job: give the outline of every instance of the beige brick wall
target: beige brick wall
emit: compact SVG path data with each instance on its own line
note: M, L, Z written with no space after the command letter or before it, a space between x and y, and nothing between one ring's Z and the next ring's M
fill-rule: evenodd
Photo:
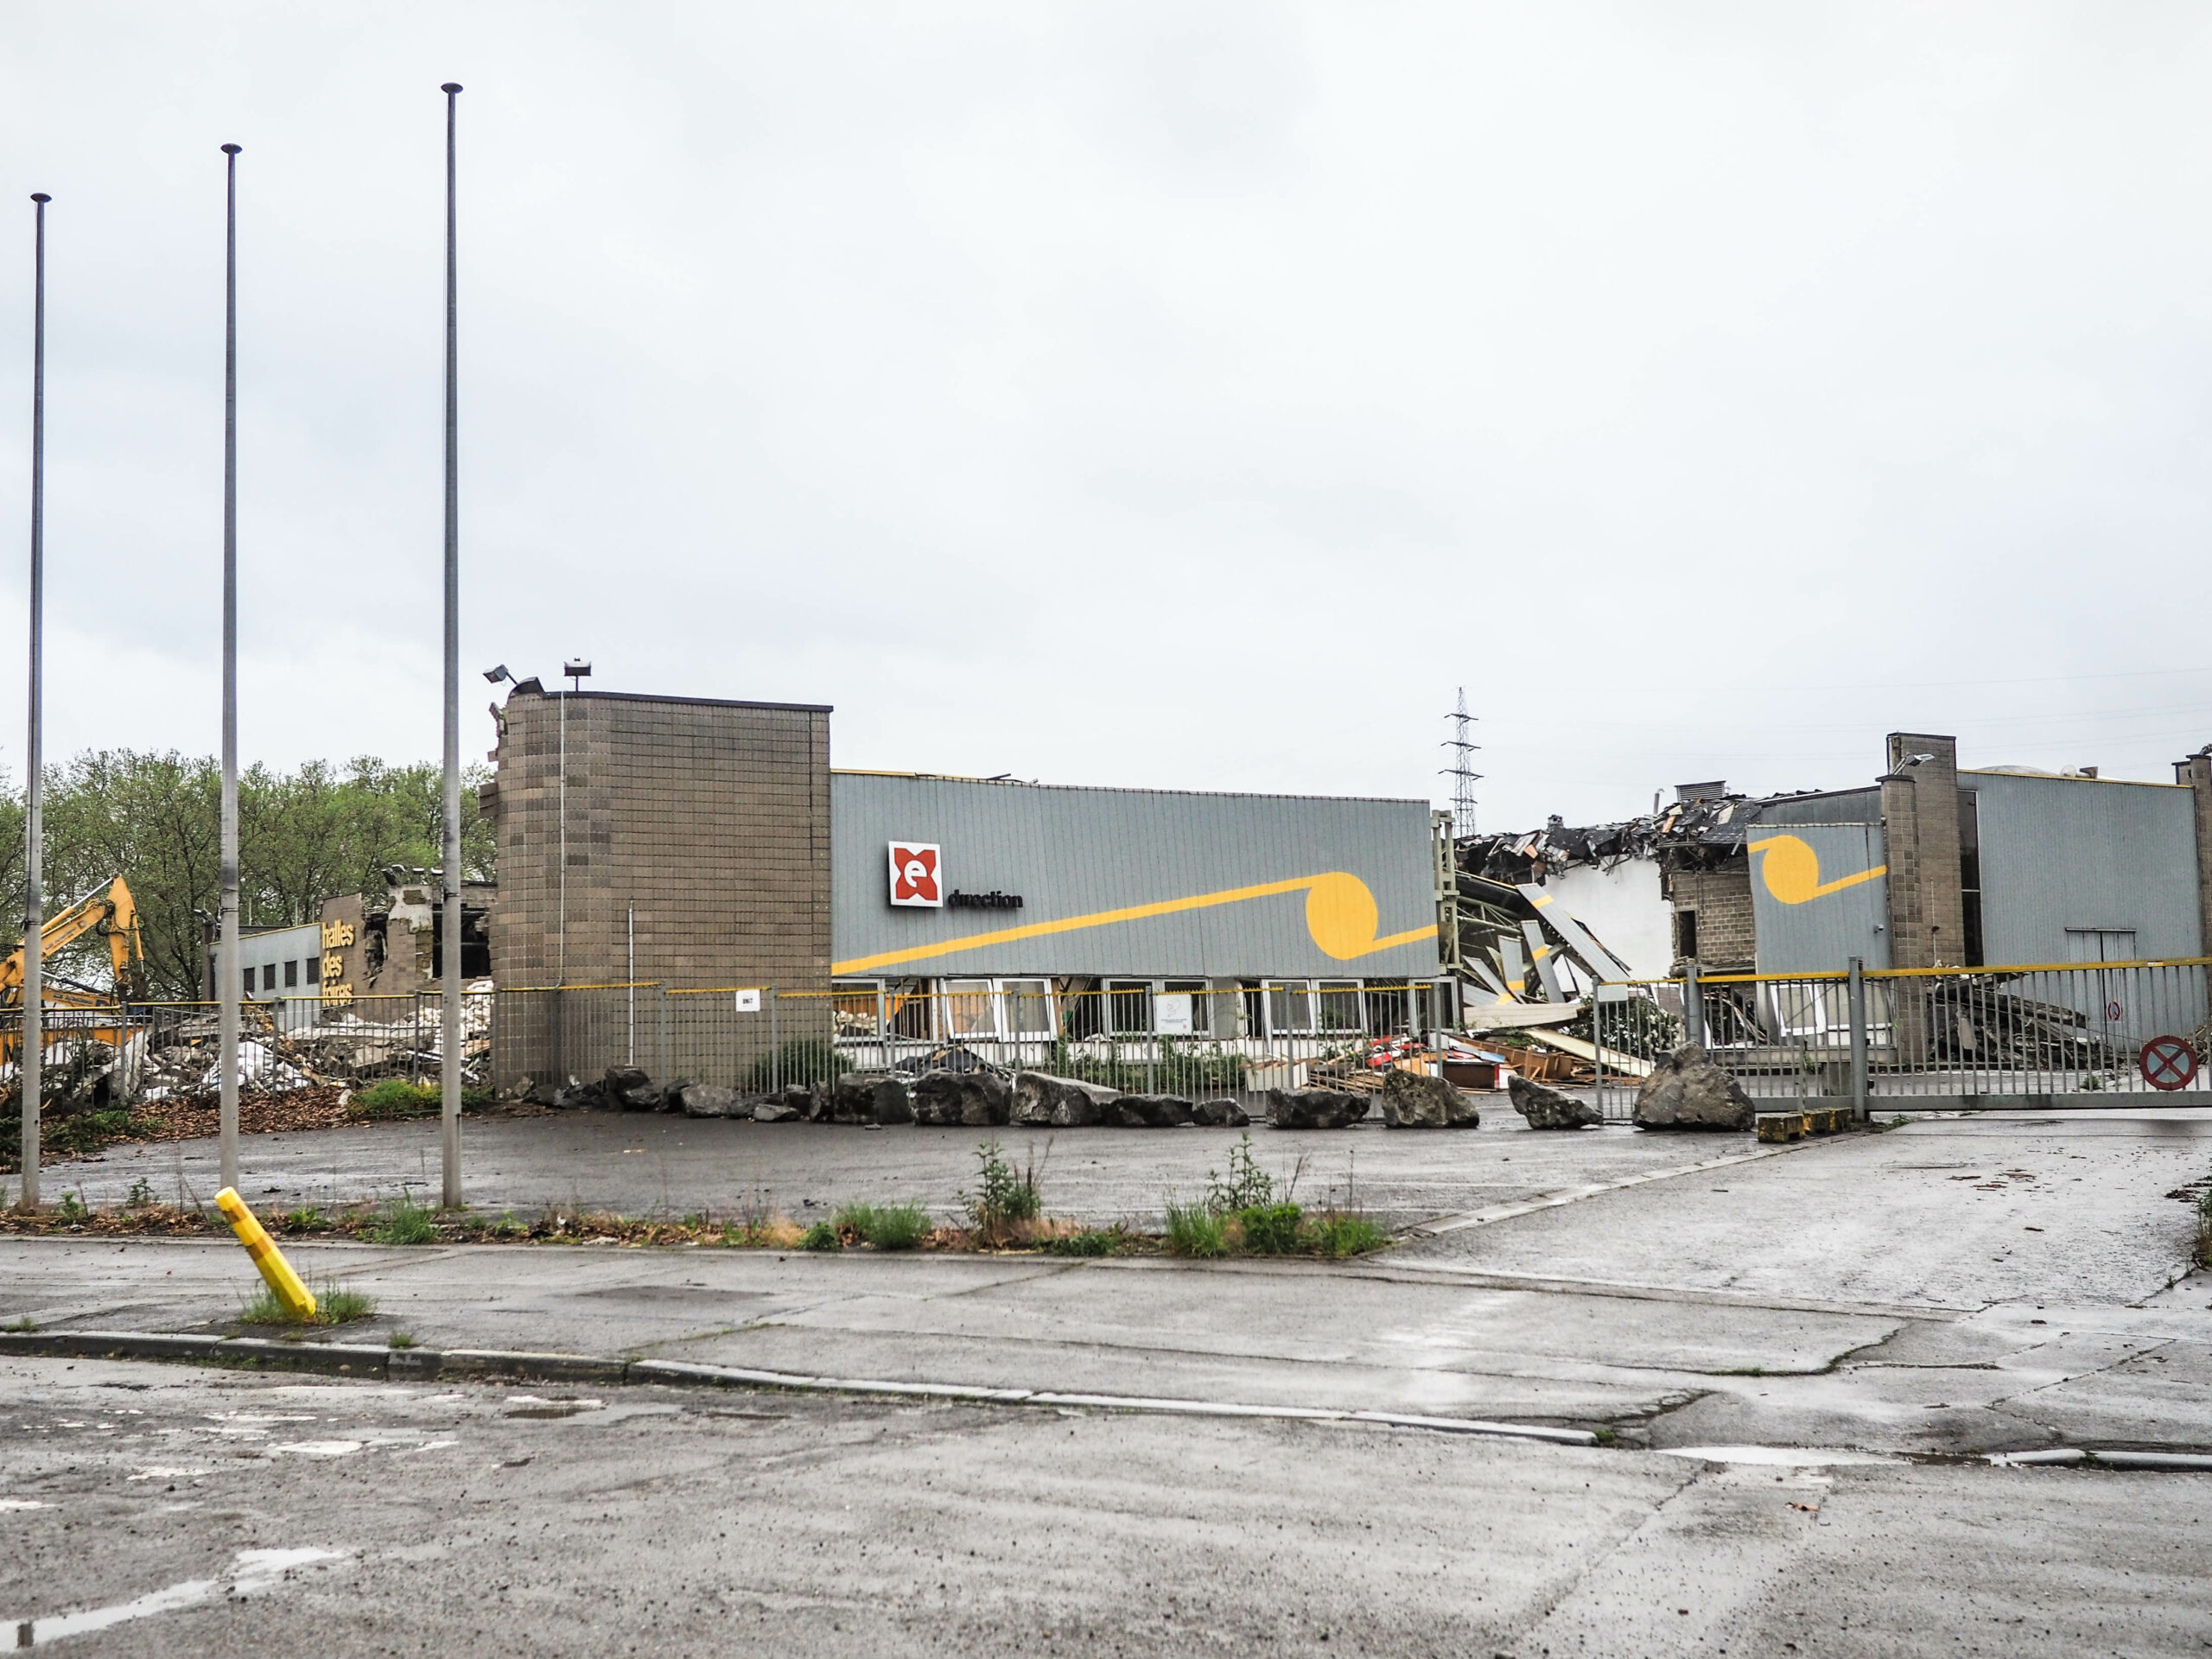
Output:
M1739 852L1717 868L1707 870L1675 870L1665 874L1665 891L1675 911L1695 912L1699 968L1706 972L1749 972L1755 966L1756 938L1749 856ZM1673 969L1679 973L1681 964L1677 960Z
M1946 735L1899 733L1886 738L1889 771L1880 783L1886 849L1891 965L1899 969L1964 965L1966 958L1955 739ZM1916 753L1932 757L1916 766L1905 764Z
M830 946L828 708L645 697L600 693L535 695L517 692L506 701L489 802L499 836L499 896L491 927L494 977L503 988L604 983L626 978L628 914L635 911L635 976L678 988L766 983L785 989L827 989ZM561 753L564 715L567 746L565 954L563 948Z

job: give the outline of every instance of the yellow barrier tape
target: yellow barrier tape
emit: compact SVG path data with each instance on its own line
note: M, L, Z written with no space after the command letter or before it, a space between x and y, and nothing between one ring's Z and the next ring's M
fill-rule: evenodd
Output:
M300 1319L313 1319L317 1310L317 1300L232 1187L226 1187L216 1194L216 1203L274 1295L287 1310Z

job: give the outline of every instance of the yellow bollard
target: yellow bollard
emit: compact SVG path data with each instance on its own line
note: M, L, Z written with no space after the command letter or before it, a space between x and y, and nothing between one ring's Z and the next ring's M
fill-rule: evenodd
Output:
M215 1201L276 1299L293 1314L303 1319L312 1319L317 1310L317 1301L234 1189L226 1187L217 1193Z

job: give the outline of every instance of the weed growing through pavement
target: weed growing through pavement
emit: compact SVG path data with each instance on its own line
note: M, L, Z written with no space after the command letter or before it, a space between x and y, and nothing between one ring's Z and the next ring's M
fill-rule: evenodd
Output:
M391 1245L418 1245L435 1241L435 1211L412 1202L411 1189L403 1188L401 1196L388 1205L382 1220L373 1232L374 1242Z
M1247 1130L1229 1154L1230 1173L1226 1179L1209 1169L1205 1205L1217 1215L1225 1215L1273 1204L1276 1187L1273 1178L1256 1166L1251 1138Z
M823 1220L812 1224L806 1230L801 1241L801 1248L810 1251L826 1252L837 1251L842 1248L842 1242L837 1229L830 1221Z
M416 1338L408 1332L396 1331L390 1333L387 1338L388 1347L394 1350L412 1349L417 1345Z
M1113 1255L1123 1249L1129 1242L1128 1235L1118 1225L1111 1229L1086 1229L1074 1233L1052 1236L1044 1241L1043 1248L1049 1254L1071 1256L1091 1257Z
M87 1218L90 1211L75 1192L64 1192L57 1207L60 1214L68 1223L79 1223Z
M1041 1165L1033 1152L1019 1172L1004 1156L999 1142L994 1139L978 1144L979 1191L972 1196L963 1191L957 1196L980 1242L990 1246L1007 1243L1023 1224L1034 1222L1042 1214Z
M126 1208L139 1209L151 1205L156 1201L150 1185L143 1175L135 1179L125 1199Z
M1243 1248L1253 1254L1287 1255L1299 1251L1303 1211L1294 1202L1251 1206L1236 1212Z
M0 1331L14 1333L35 1333L39 1328L35 1319L26 1314L4 1325L0 1325Z
M928 1215L919 1205L904 1203L885 1205L849 1205L837 1211L831 1224L841 1235L850 1234L855 1239L882 1250L910 1250L917 1249L931 1229Z
M1196 1258L1216 1258L1230 1253L1224 1218L1203 1202L1185 1205L1175 1204L1171 1198L1165 1209L1166 1245L1172 1254Z
M1389 1244L1389 1236L1380 1225L1361 1213L1325 1214L1307 1221L1302 1237L1305 1247L1323 1256L1332 1258L1365 1254Z
M311 1287L318 1306L313 1316L302 1317L285 1306L264 1283L242 1306L240 1322L255 1325L335 1325L370 1317L376 1311L375 1300L366 1294L326 1280L321 1286Z

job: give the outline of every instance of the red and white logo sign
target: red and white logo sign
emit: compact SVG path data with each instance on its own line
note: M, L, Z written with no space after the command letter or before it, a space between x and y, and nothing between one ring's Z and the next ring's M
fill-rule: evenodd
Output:
M888 845L889 862L890 903L894 906L942 907L944 903L939 845L893 842Z

